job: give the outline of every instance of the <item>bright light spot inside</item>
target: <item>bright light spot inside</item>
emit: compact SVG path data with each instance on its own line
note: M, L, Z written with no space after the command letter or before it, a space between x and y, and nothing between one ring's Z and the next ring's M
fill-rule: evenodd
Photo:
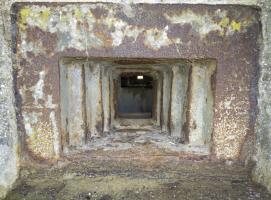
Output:
M138 79L142 80L143 78L143 76L137 76L137 80Z

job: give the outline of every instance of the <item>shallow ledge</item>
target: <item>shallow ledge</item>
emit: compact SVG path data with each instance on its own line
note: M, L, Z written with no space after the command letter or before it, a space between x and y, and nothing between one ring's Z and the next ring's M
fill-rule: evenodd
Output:
M206 156L210 156L210 148L207 146L198 146L194 145L182 144L176 138L156 133L148 133L138 132L133 134L129 133L125 133L121 132L108 135L102 138L95 138L90 142L86 145L81 146L76 148L70 149L65 152L64 153L70 156L77 154L83 151L90 151L94 154L98 155L100 151L105 152L111 151L114 152L125 151L129 154L132 150L133 154L139 154L143 156L165 156L163 157L172 156L182 156L179 154L183 154L183 156L188 155L191 157ZM116 157L118 155L115 153Z

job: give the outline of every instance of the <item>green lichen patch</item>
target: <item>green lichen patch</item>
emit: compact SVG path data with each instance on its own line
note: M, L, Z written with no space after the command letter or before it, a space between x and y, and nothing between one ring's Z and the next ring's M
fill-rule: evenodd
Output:
M164 13L163 16L168 22L168 26L158 27L156 25L146 26L143 21L140 26L129 23L125 18L120 17L119 13L126 11L114 6L111 8L101 4L93 5L86 4L82 5L73 5L50 7L34 5L24 7L19 11L20 16L19 27L23 33L27 27L38 28L46 32L52 33L56 33L60 39L57 46L60 52L67 48L74 48L80 50L85 50L91 48L97 49L106 48L113 48L122 45L125 39L132 39L135 43L138 38L143 36L143 43L146 47L156 51L164 47L178 44L183 40L181 35L168 37L171 24L180 26L191 25L192 29L203 39L212 32L217 33L221 36L231 36L236 33L245 32L250 25L254 23L253 17L241 17L235 19L229 16L229 11L218 9L212 13L199 14L191 9L183 9L182 12L171 13ZM95 14L95 8L99 8L101 5L107 12L97 18Z

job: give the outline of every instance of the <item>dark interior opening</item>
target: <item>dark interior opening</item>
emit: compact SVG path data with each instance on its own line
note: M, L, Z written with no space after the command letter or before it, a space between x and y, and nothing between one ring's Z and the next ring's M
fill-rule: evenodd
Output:
M123 118L128 118L141 119L152 118L153 108L154 85L154 81L151 76L140 73L124 73L119 76L118 90L118 94L117 111L118 117Z

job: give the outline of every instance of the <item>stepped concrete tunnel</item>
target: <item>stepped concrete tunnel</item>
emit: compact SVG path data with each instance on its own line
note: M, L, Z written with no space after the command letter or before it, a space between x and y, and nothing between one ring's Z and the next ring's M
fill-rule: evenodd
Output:
M97 199L101 200L120 199L271 199L271 14L271 2L267 0L200 0L194 1L178 0L155 1L149 0L119 1L23 1L1 1L0 33L0 95L0 199L14 200L55 199Z

